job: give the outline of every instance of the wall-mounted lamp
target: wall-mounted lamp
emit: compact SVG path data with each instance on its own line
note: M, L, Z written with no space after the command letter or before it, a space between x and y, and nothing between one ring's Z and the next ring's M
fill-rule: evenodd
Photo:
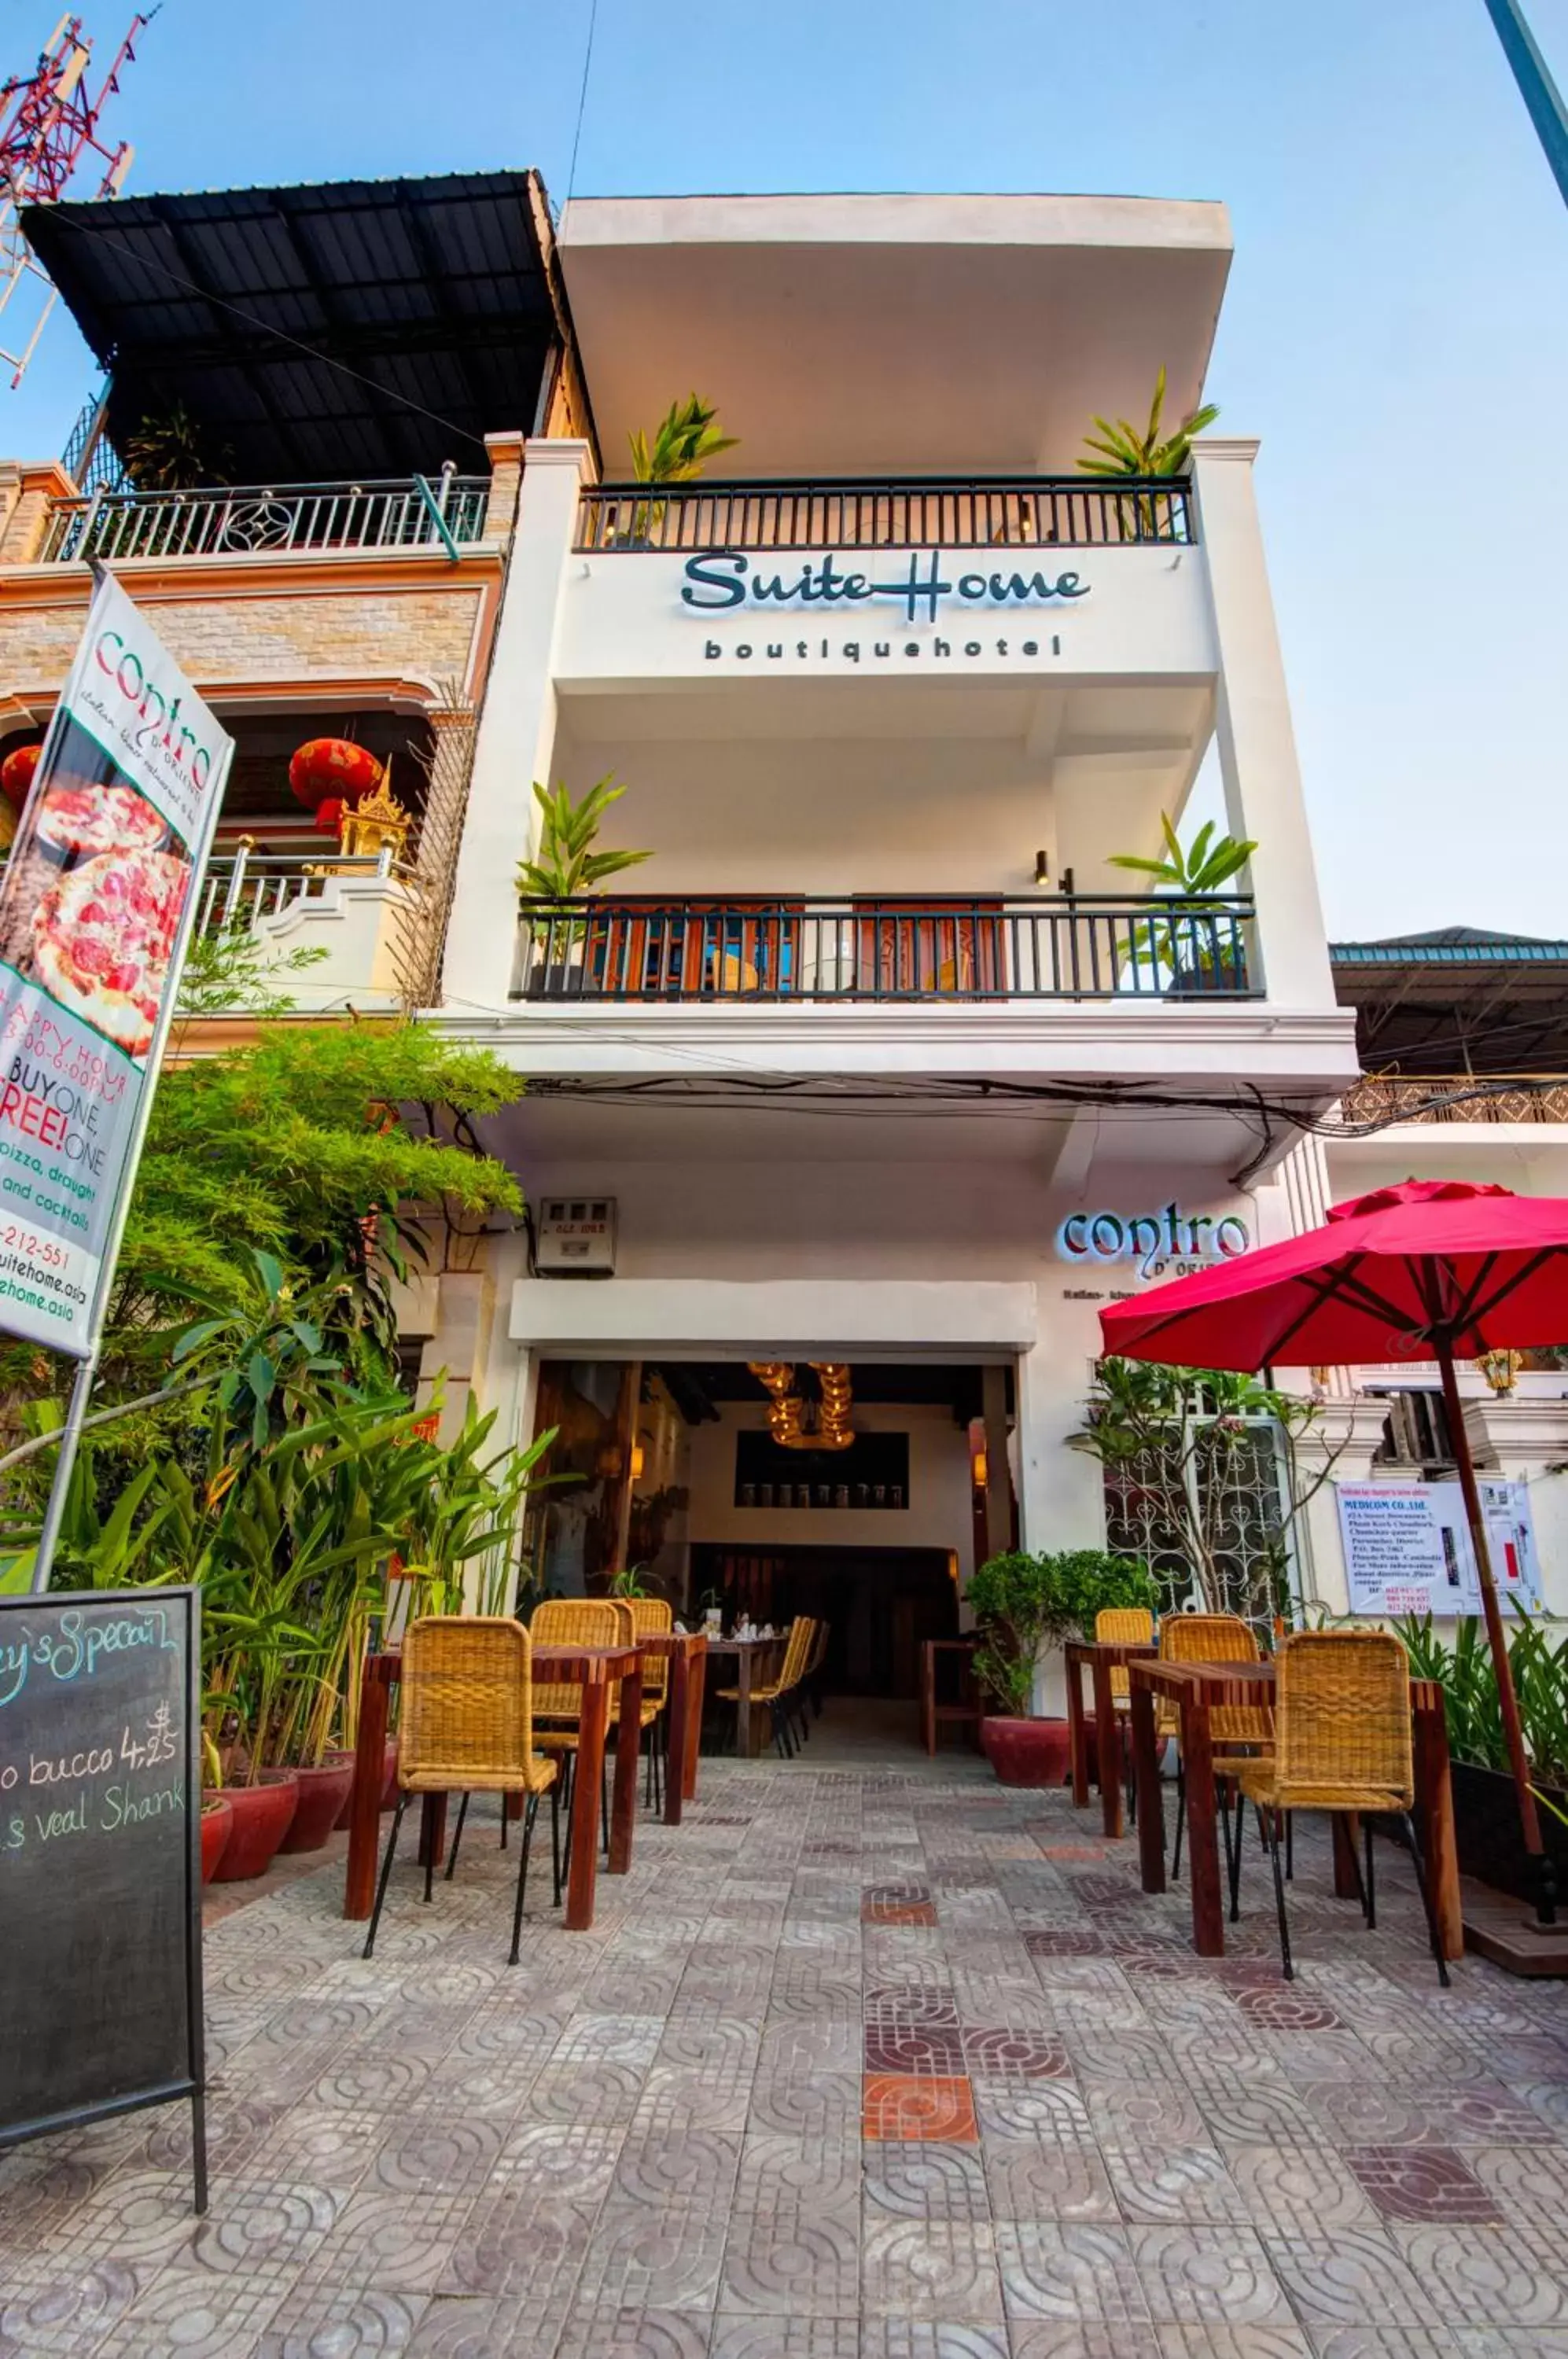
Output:
M1049 881L1050 868L1049 856L1046 851L1042 849L1037 851L1035 864L1034 880L1037 884L1043 884Z
M645 1468L645 1450L640 1441L632 1446L630 1456L630 1470L631 1479L635 1482L642 1478Z
M1075 890L1074 872L1072 866L1062 868L1060 882L1060 890L1065 897L1072 897Z
M975 1452L972 1461L972 1471L974 1485L976 1490L983 1491L988 1487L988 1463L985 1451L982 1449Z

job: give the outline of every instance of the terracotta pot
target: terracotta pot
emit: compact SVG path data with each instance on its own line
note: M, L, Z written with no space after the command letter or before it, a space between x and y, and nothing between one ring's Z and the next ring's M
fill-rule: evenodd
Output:
M1062 1785L1069 1766L1069 1733L1066 1719L986 1716L980 1723L981 1744L1000 1783L1037 1788Z
M229 1788L226 1796L233 1814L230 1837L213 1878L215 1882L250 1880L261 1875L271 1862L293 1818L299 1790L298 1774L292 1770L264 1771L257 1785Z
M298 1771L299 1793L295 1814L278 1850L280 1854L310 1852L323 1847L336 1826L341 1811L346 1808L353 1786L354 1756L351 1751L328 1751L321 1767L303 1767Z
M379 1810L383 1812L395 1808L397 1796L397 1740L390 1737L387 1742L385 1750L383 1781ZM349 1789L334 1823L336 1831L346 1831L350 1824L352 1814L353 1783L351 1775Z
M232 1808L225 1795L203 1794L200 1824L201 1833L201 1882L203 1886L212 1881L230 1839L234 1818Z

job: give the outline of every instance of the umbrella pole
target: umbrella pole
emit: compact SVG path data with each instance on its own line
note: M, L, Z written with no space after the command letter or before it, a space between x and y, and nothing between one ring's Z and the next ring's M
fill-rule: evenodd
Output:
M1458 1387L1451 1343L1444 1337L1433 1335L1449 1430L1479 1580L1484 1614L1497 1677L1504 1732L1517 1795L1525 1849L1537 1860L1540 1882L1538 1910L1541 1923L1555 1923L1556 1877L1542 1843L1499 1603L1492 1571L1488 1541Z

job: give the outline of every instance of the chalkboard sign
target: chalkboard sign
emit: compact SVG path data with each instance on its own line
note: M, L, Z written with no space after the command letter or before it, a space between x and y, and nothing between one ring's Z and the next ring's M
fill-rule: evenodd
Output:
M199 1592L183 1587L0 1598L0 2146L114 2113L186 2097L194 2106L196 2209L205 2209L201 1970Z

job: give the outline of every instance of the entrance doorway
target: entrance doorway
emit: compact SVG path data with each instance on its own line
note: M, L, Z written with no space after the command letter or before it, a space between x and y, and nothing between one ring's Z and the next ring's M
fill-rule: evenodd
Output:
M691 1622L717 1607L727 1631L741 1620L782 1629L799 1614L829 1625L819 1685L828 1698L876 1700L906 1707L912 1743L924 1644L962 1634L964 1588L975 1563L1017 1538L1011 1437L1016 1415L1011 1365L916 1360L838 1362L693 1359L652 1353L642 1362L549 1358L539 1364L536 1433L558 1430L547 1471L573 1479L536 1495L526 1540L532 1593L597 1593L626 1565Z

